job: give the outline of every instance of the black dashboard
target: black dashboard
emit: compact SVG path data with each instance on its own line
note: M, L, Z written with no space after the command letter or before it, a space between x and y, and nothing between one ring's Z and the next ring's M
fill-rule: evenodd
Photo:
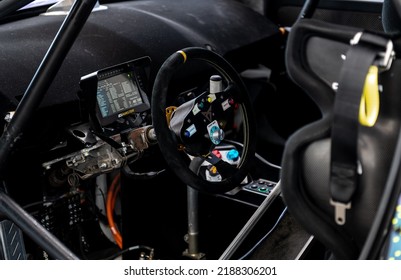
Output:
M107 9L93 12L68 55L41 105L49 106L77 100L80 78L95 71L144 56L149 56L152 60L150 79L154 76L163 61L172 53L179 49L190 46L208 47L223 55L249 47L260 41L266 40L278 33L278 28L261 15L232 1L174 1L137 1L107 4ZM2 63L0 74L8 82L2 85L0 96L0 111L3 115L8 110L13 109L23 94L65 16L42 15L0 25L0 37L2 41L0 56ZM252 51L233 55L234 59L246 56L250 62L253 57L266 54ZM18 56L19 60L11 59Z

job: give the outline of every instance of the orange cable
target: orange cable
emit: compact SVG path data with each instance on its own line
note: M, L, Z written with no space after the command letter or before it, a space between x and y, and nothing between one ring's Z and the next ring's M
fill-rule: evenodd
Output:
M117 195L120 189L119 183L120 177L120 173L118 173L113 180L110 186L107 194L106 209L106 213L110 229L115 240L120 249L122 249L122 237L115 223L113 213L114 208Z
M112 195L112 200L111 205L112 213L114 208L115 210L115 205L116 203L117 197L121 189L121 185L119 184L117 184ZM122 237L118 228L118 227L114 221L114 226L118 235L118 240L121 240L121 241L118 241L122 244L122 238Z

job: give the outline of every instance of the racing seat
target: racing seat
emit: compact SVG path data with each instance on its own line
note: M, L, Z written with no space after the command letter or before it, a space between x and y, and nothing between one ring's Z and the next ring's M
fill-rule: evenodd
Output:
M287 70L292 80L308 94L320 108L321 118L296 131L287 141L282 160L281 182L283 197L289 211L302 226L329 250L331 259L355 259L360 258L378 213L386 197L389 208L394 207L394 200L390 194L400 193L396 183L390 183L390 178L395 179L395 163L400 156L397 149L401 120L401 95L398 91L401 87L401 60L391 57L401 49L400 40L394 35L399 33L397 27L391 24L401 22L398 14L393 11L391 20L385 20L383 25L392 32L379 34L363 30L310 19L301 19L292 27L288 40L286 55ZM399 1L387 1L384 6L392 5L400 5ZM368 76L379 79L374 82L368 82ZM368 254L370 258L379 258L377 254L373 256ZM367 96L373 93L373 99Z

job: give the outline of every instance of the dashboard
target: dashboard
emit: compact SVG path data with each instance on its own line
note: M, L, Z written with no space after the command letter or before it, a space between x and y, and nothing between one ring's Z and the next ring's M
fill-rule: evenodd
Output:
M261 15L249 9L244 9L240 3L236 4L231 1L188 1L180 2L167 0L162 4L158 1L137 1L109 4L105 10L100 10L92 13L63 64L41 106L49 106L77 100L80 78L95 71L148 55L152 61L150 80L156 75L157 70L169 55L179 49L190 46L201 46L211 48L222 55L226 55L239 49L252 46L255 42L263 41L279 33L278 28ZM0 26L0 35L5 43L2 47L1 57L3 66L0 74L8 81L1 90L1 99L9 101L2 105L1 114L16 105L24 92L64 19L64 16L40 16L12 22ZM250 61L258 54L248 51L246 55ZM238 30L234 37L230 32L234 29ZM17 64L12 58L20 57ZM252 22L252 28L247 22ZM249 28L242 28L249 25Z

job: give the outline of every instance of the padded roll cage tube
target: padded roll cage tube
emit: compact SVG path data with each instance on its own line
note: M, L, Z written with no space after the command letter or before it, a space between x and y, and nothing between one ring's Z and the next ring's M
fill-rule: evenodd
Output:
M76 0L70 10L43 59L28 87L9 125L0 138L0 174L4 188L0 188L0 212L2 212L23 230L33 241L47 249L47 253L52 257L59 259L78 259L71 251L59 242L56 238L37 222L22 208L7 195L5 188L4 175L9 156L14 148L16 142L21 134L28 125L31 117L39 105L55 77L69 51L95 5L97 0Z

